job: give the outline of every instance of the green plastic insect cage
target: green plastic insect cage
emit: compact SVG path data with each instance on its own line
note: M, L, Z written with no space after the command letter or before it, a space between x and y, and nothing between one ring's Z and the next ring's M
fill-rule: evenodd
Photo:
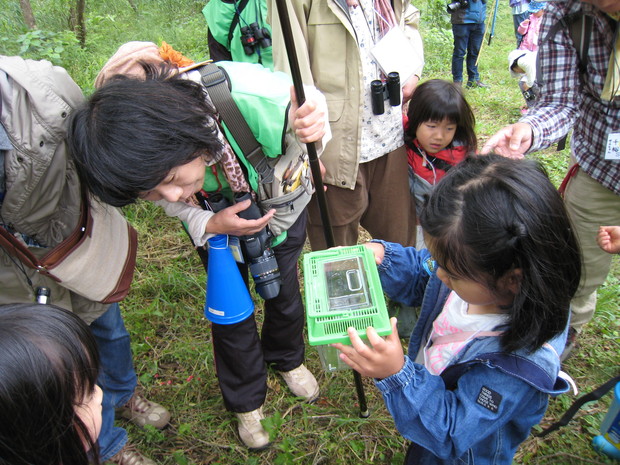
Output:
M336 343L351 344L346 329L353 326L364 342L368 343L366 336L366 328L372 325L380 336L390 335L391 329L387 309L373 253L363 245L358 245L305 253L303 262L307 323L309 344L317 347L323 368L327 371L334 371L349 368L339 357L339 351L328 344Z

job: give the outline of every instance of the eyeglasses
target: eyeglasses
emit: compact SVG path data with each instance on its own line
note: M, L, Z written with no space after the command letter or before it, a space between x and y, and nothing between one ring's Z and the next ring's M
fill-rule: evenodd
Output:
M220 150L215 153L211 153L206 151L202 152L199 156L205 161L206 166L212 166L220 162L222 158L223 154L223 150Z

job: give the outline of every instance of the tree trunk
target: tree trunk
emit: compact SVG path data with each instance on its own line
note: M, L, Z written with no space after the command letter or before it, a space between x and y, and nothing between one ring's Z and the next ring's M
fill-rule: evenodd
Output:
M71 7L70 12L70 27L75 33L82 47L85 47L86 34L85 21L84 17L85 7L85 0L76 0L75 5Z
M24 19L25 23L30 30L33 30L37 28L35 19L31 7L30 0L20 0L20 5Z

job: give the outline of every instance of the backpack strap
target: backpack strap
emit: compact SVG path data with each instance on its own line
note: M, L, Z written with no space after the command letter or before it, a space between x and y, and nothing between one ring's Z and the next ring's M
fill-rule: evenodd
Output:
M255 169L261 183L269 183L273 181L274 171L267 161L261 145L256 139L245 119L231 95L228 76L224 70L213 63L208 63L198 69L201 75L201 82L206 89L217 111L229 130L245 157Z
M574 401L571 406L560 419L539 433L533 435L537 437L543 437L563 426L567 425L579 409L586 403L599 399L614 387L620 380L620 375L612 378L589 393Z
M471 338L478 337L493 337L502 335L504 331L461 331L463 332L454 333L438 336L432 339L433 345L438 345L454 343L465 342Z
M249 0L241 0L238 5L236 0L234 0L235 8L235 13L229 29L227 49L230 50L235 28L239 24L242 12L245 8L249 2Z

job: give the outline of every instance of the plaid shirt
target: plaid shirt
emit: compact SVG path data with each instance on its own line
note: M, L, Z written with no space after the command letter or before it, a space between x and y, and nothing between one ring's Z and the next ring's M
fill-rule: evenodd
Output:
M572 153L582 169L605 187L620 195L620 160L604 160L609 133L620 133L620 96L610 102L601 100L600 95L604 85L618 22L593 6L576 0L550 1L547 5L541 26L538 56L541 79L541 93L537 104L519 121L531 124L533 135L533 142L529 152L547 148L573 128L571 143ZM594 19L588 54L589 62L584 82L580 82L577 52L567 29L562 29L554 36L545 41L547 33L553 25L566 15L580 10Z

